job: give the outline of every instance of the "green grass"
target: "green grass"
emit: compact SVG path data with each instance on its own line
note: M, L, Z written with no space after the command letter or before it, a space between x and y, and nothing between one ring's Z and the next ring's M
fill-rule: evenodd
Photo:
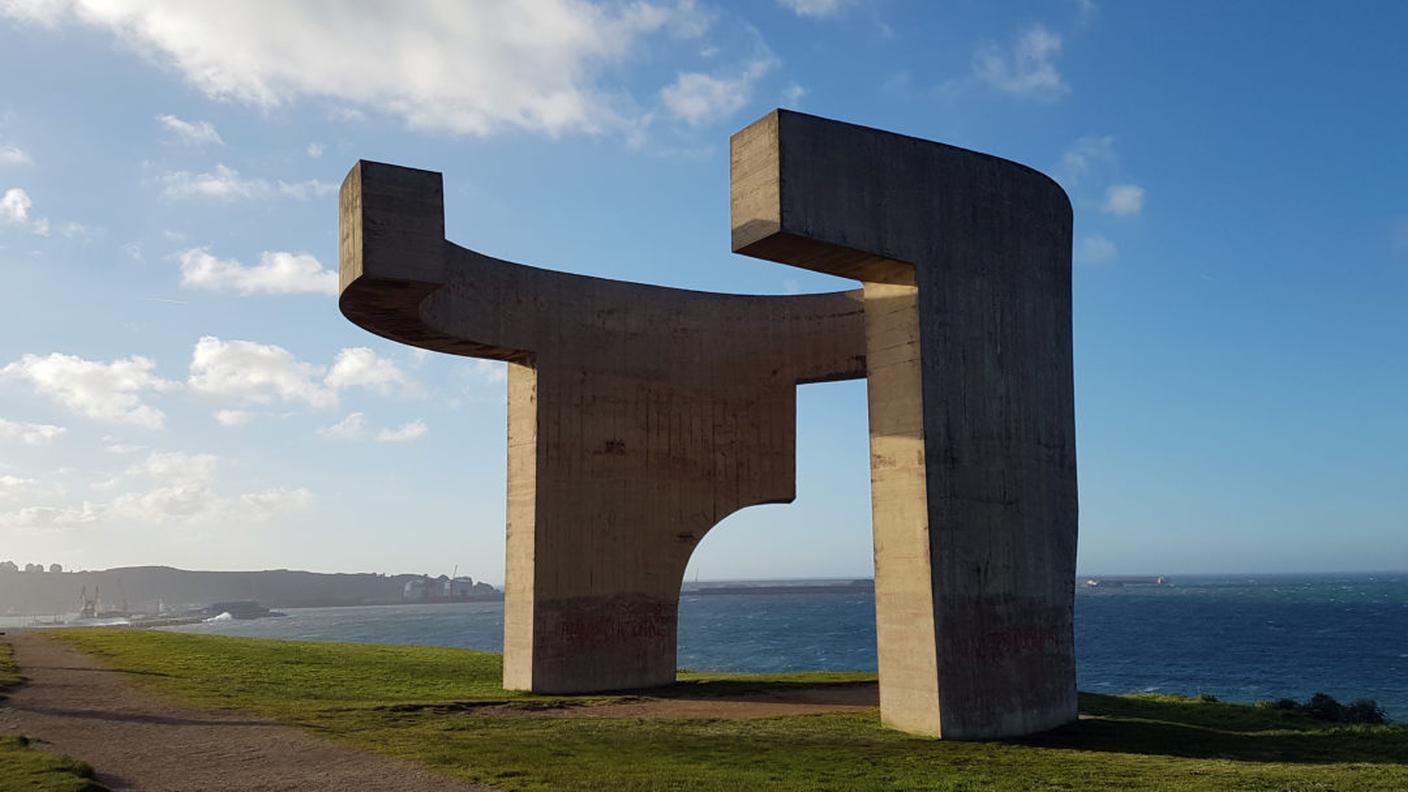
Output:
M0 699L5 691L19 685L23 680L13 659L13 652L11 646L6 642L0 639Z
M419 761L456 776L510 790L725 790L748 789L821 790L1210 790L1408 790L1408 727L1327 726L1297 715L1245 706L1168 697L1082 696L1083 720L1062 729L1022 741L979 743L941 742L910 737L881 727L875 712L735 720L655 720L541 718L486 715L462 704L515 701L529 707L537 698L499 690L499 656L453 649L282 642L123 630L62 631L63 638L135 674L134 678L194 704L256 711L361 747ZM844 684L874 677L860 674L761 676L684 674L674 694L725 696L802 684Z
M26 738L13 736L0 736L0 788L8 792L100 792L103 788L91 780L94 771L85 764L31 749ZM23 679L13 660L13 653L9 644L0 639L0 699L4 698L3 693L21 683Z

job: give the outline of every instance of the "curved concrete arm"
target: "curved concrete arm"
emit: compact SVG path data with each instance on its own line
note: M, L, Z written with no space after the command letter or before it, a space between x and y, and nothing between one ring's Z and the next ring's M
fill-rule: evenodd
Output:
M865 376L864 310L860 292L775 297L702 293L549 271L490 258L444 240L442 177L437 173L363 161L353 167L341 190L340 310L352 321L378 335L435 351L508 361L508 525L505 633L505 684L512 688L564 693L642 687L674 681L677 597L689 556L707 531L730 513L753 504L789 502L795 497L795 390L798 383Z

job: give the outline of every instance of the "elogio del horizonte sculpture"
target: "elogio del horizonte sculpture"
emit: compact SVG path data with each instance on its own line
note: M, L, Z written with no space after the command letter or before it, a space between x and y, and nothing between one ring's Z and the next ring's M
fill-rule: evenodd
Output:
M908 732L952 739L994 738L1037 732L1071 720L1077 715L1072 620L1077 524L1071 309L1071 206L1062 188L1041 173L1007 160L922 140L779 109L738 133L731 140L732 245L735 252L860 281L856 291L793 296L711 294L561 273L493 259L445 240L441 174L361 161L341 185L340 309L347 318L374 333L424 349L508 361L508 477L504 686L544 693L576 693L666 685L675 679L678 598L688 558L707 531L733 511L755 504L791 502L795 494L795 390L799 383L868 377L880 702L883 722Z

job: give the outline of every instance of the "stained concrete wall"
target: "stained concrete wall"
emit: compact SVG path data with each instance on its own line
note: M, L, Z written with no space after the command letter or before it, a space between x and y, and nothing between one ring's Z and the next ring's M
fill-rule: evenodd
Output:
M863 281L868 339L873 514L882 720L898 729L948 738L988 738L1032 733L1072 720L1077 714L1072 624L1077 520L1071 308L1071 206L1060 186L1030 168L976 152L797 113L776 111L734 136L731 147L734 251Z
M514 689L573 693L671 684L675 676L678 596L688 558L708 529L736 510L754 504L791 502L795 493L795 391L798 383L865 376L864 314L860 292L781 297L722 295L634 284L549 271L489 258L443 240L442 182L438 174L361 161L348 175L341 192L341 311L374 333L427 349L510 361L508 389L508 528L505 615L505 686Z

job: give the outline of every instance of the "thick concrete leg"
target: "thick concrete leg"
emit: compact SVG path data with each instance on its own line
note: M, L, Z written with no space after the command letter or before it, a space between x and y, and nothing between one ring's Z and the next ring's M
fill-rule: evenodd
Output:
M1077 523L1070 281L1071 208L1060 186L1031 169L972 151L779 110L733 137L733 248L739 252L859 280L865 283L881 705L884 722L917 734L960 739L997 738L1044 730L1077 717L1072 624Z

